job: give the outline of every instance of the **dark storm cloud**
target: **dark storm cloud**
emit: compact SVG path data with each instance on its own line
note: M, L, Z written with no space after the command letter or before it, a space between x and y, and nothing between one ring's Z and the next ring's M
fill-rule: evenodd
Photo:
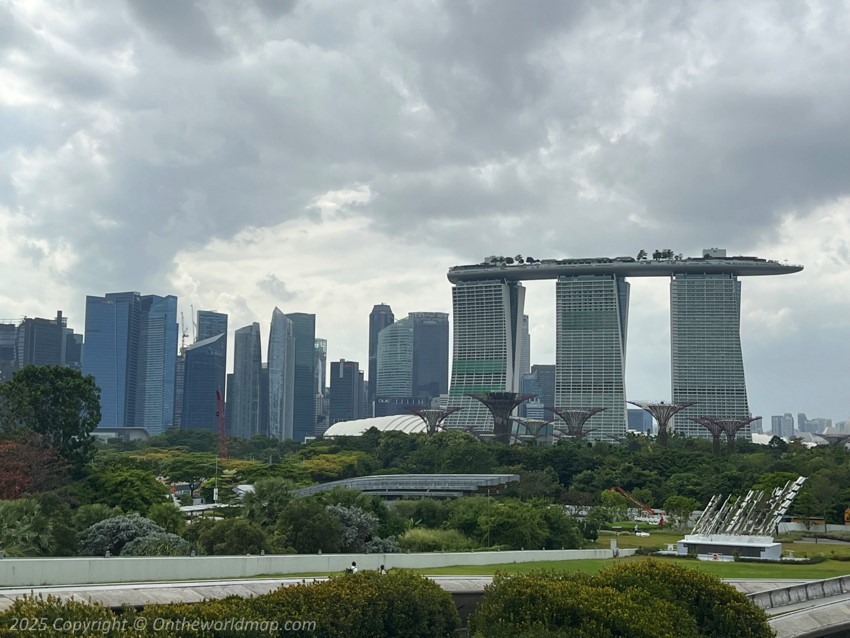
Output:
M53 263L58 249L73 253L58 276L85 293L124 289L163 290L179 253L230 240L245 228L269 229L304 216L323 218L315 202L327 192L362 189L370 195L351 210L382 236L438 247L462 262L497 252L538 256L626 254L666 247L692 254L711 244L739 252L777 235L778 221L790 212L802 219L850 192L850 10L845 3L674 3L461 1L275 2L128 0L124 3L52 3L41 12L24 2L0 2L0 210L22 221L14 229L24 263ZM271 265L245 279L267 294L292 293L263 278ZM344 254L320 255L323 269L339 268Z
M190 0L175 2L168 0L126 0L129 6L142 25L156 37L167 43L179 52L198 57L218 57L224 54L226 48L216 35L213 26L198 2Z

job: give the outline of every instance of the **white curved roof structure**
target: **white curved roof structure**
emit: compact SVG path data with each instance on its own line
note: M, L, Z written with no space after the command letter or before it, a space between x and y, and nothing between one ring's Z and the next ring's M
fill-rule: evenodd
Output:
M325 438L337 436L357 436L361 435L373 426L380 431L398 431L409 433L426 432L426 426L423 420L415 415L409 414L407 415L398 415L369 418L335 423L328 428L323 435Z

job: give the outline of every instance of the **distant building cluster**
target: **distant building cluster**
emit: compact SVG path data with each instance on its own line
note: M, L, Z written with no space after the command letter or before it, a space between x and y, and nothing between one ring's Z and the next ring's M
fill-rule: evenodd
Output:
M799 411L796 418L796 423L792 413L786 413L782 415L771 416L771 421L769 433L781 438L790 439L805 434L850 434L850 429L847 422L838 423L834 428L831 418L815 418L809 419L805 413Z
M85 334L74 334L60 310L55 319L28 318L0 323L0 381L8 380L16 370L28 364L72 366L93 377L101 392L101 428L112 431L117 428L143 428L152 436L173 428L216 431L218 422L217 394L225 399L226 432L230 436L244 438L261 435L283 440L303 441L322 434L331 424L361 418L406 413L406 406L430 406L432 400L448 392L448 313L415 312L397 322L389 305L377 304L369 317L370 384L356 361L328 361L328 341L316 337L316 315L305 313L285 313L274 307L265 348L259 322L234 330L233 352L228 353L228 315L210 310L197 310L191 343L187 329L178 325L177 296L142 295L134 291L86 297ZM229 355L233 372L227 373Z
M627 409L625 383L630 287L627 277L665 276L670 278L672 404L682 404L672 429L687 436L706 437L711 435L696 419L749 419L737 436L749 437L751 420L740 344L741 276L797 273L802 267L751 257L727 257L725 250L712 248L695 258L685 258L669 249L628 257L554 260L517 257L488 257L483 263L449 269L453 306L453 351L449 356L449 314L440 312L412 312L398 321L388 303L375 304L368 318L368 356L365 374L358 361L328 361L328 341L316 336L316 314L272 312L266 341L257 322L234 330L233 353L228 352L228 315L201 309L192 321L192 341L177 315L177 297L123 292L87 297L84 335L73 333L60 311L54 319L29 318L0 324L0 381L27 364L71 365L94 377L101 390L102 428L145 428L152 436L171 428L215 431L220 418L217 395L224 399L227 435L246 439L259 434L281 440L305 441L338 423L407 414L409 410L436 407L453 410L444 425L479 433L493 429L493 414L478 397L494 392L528 396L513 413L525 423L557 420L564 410L593 410L590 439L615 440L628 430L650 433L654 420L643 410ZM525 312L525 279L555 279L555 361L532 365L530 319ZM788 438L799 432L824 433L833 424L827 419L808 419L801 412L795 422L791 414L771 417L771 433Z

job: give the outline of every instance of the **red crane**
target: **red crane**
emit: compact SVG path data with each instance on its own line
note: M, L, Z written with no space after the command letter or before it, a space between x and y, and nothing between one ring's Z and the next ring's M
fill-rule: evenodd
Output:
M610 490L618 493L625 497L627 500L636 505L641 509L649 516L654 518L659 516L648 506L637 499L624 489L618 486L612 486ZM659 521L659 526L663 526L664 522L663 515Z
M221 391L216 388L216 415L219 444L219 458L223 460L228 458L228 454L227 437L225 419L225 409L224 402Z

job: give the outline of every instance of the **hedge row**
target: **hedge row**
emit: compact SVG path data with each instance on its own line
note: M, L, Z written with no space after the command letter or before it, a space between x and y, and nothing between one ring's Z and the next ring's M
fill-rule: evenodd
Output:
M622 564L593 576L545 572L511 576L497 575L470 620L470 634L478 638L527 638L538 637L610 638L619 637L644 638L769 638L774 635L764 612L752 604L743 594L709 574L655 560Z
M194 604L150 605L139 612L131 609L115 612L100 606L52 598L22 598L0 615L0 636L15 636L19 635L136 638L155 636L165 638L213 637L238 636L242 637L305 636L320 638L425 638L454 636L460 622L451 595L426 578L410 572L394 570L385 575L370 571L337 577L327 581L283 587L271 593L253 598L231 597Z

